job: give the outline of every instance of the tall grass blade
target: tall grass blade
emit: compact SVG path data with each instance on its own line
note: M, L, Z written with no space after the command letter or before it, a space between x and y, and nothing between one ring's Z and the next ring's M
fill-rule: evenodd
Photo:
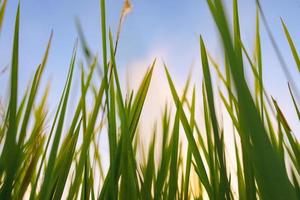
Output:
M292 52L292 54L296 63L299 73L300 71L300 59L295 46L291 36L282 18L281 19L282 27L283 27L286 37L290 46L290 48Z

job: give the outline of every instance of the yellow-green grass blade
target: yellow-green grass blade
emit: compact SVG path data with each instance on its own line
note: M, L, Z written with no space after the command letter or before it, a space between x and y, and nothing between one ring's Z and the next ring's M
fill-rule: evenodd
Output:
M260 98L259 99L260 102L258 103L260 110L261 117L263 122L264 122L264 118L263 101L263 78L262 59L261 47L260 36L260 25L259 12L257 8L256 19L256 28L255 47L255 56L257 64L258 77L255 82L256 83L256 87L258 91L259 95L255 96Z
M28 90L29 92L29 87L27 87L20 103L17 110L17 120L16 124L18 124L19 126L22 116L24 115L24 111L26 103L29 93Z
M184 184L182 193L185 200L189 199L189 193L190 177L191 165L192 159L192 155L190 147L188 147L186 162L186 169L185 173L183 177L184 177ZM194 129L195 119L195 86L193 89L192 97L191 110L190 123L192 130Z
M110 64L111 69L111 73L109 83L109 95L110 104L107 106L110 106L110 109L108 110L109 114L107 115L108 119L109 128L108 133L109 142L110 158L110 165L112 168L112 177L115 177L115 171L117 167L113 164L115 159L116 152L117 146L117 135L116 114L116 95L114 82L115 78L114 76L113 69L112 68L116 66ZM118 189L117 180L116 182L113 178L110 186L111 192L110 190L109 194L112 199L117 199ZM110 34L110 42L112 39L111 32L109 32ZM110 47L111 49L114 47Z
M47 168L46 169L44 179L41 187L40 196L41 199L49 198L51 192L50 187L52 181L53 173L58 150L64 123L65 115L67 107L69 96L72 80L75 62L77 44L74 48L73 54L71 60L69 72L68 77L66 84L66 90L62 104L61 111L59 116L57 125L53 140L52 147L50 151Z
M176 198L178 183L177 185L178 179L178 165L177 167L178 159L178 151L179 145L178 147L179 139L179 127L180 129L179 122L180 111L181 110L177 109L175 117L174 125L172 133L171 142L171 155L170 168L169 185L168 198L169 200L174 199Z
M234 46L237 53L237 57L240 61L241 62L243 61L241 44L240 26L239 19L238 4L238 0L233 0L233 21L234 39Z
M300 166L300 145L296 138L295 137L292 133L292 131L284 115L276 101L276 100L273 99L273 102L277 112L278 118L278 119L282 125L284 129L289 142L291 146L291 148L296 159L297 165L298 166ZM300 175L300 170L298 167L297 169Z
M21 127L19 137L18 145L20 145L23 143L26 136L26 132L29 120L34 103L35 99L43 72L47 61L48 56L51 43L53 34L53 32L52 31L46 48L46 50L41 64L36 71L32 84L30 91L28 100Z
M56 159L58 159L56 162L55 176L57 176L57 183L55 186L55 192L53 195L53 199L61 199L64 189L65 191L65 186L72 162L73 162L73 157L74 155L77 142L81 123L79 122L72 136L68 141L65 147L66 147L65 150L60 152L61 155Z
M19 167L17 174L18 174L14 184L15 190L13 198L23 198L26 191L35 175L35 171L38 165L38 161L44 150L43 145L45 141L46 137L43 133L45 126L45 119L47 111L46 110L46 100L48 96L49 89L49 85L48 85L41 100L39 104L35 110L35 119L32 131L28 140L24 145L24 149L22 154L22 158L23 162L22 167Z
M207 174L205 168L204 164L199 151L195 140L192 134L192 131L185 114L181 103L178 96L173 82L166 66L165 65L165 70L169 84L172 95L176 106L180 111L180 119L182 124L185 131L186 136L188 140L188 143L191 148L192 153L196 163L196 167L199 173L198 174L202 184L203 184L207 192L209 197L212 197L212 192Z
M207 99L207 95L206 93L204 81L203 80L202 89L203 109L204 114L204 118L206 135L206 141L208 149L208 156L206 162L207 162L210 169L209 172L209 176L212 188L212 191L215 197L216 194L218 185L217 186L218 180L217 181L216 157L215 144L212 137L211 133L212 133L210 120L209 119L209 111Z
M60 100L60 101L53 120L51 130L50 130L46 145L46 146L43 153L42 158L40 162L39 168L34 181L33 182L31 190L29 199L32 200L36 198L36 190L39 179L42 169L44 163L46 158L46 154L50 143L51 137L54 131L57 120L61 109L62 104L64 97L65 92L66 90L67 84L65 84ZM29 140L33 140L34 138L31 137Z
M150 84L152 76L156 61L156 59L155 59L152 64L149 70L147 71L141 84L134 99L133 103L131 107L131 111L129 115L129 120L130 124L129 125L130 137L132 138L134 137L134 133L137 127L142 110L148 91Z
M294 106L296 112L299 120L300 120L300 112L298 107L294 96L291 88L289 84L288 85L289 91L292 98L292 99Z
M283 27L285 34L286 38L288 42L293 55L295 61L299 72L300 72L300 59L296 49L295 45L289 32L287 27L282 18L281 19L282 27Z
M246 199L246 195L245 181L243 175L242 165L241 163L239 149L237 145L237 138L234 134L235 150L236 159L237 171L237 175L239 198L242 199Z
M3 21L5 13L6 8L7 0L4 0L0 5L1 5L0 8L0 32L1 32Z
M88 122L86 133L82 145L79 158L78 165L76 169L76 175L73 182L68 195L68 199L73 199L76 194L76 190L77 192L81 183L83 170L84 169L85 159L87 155L92 138L98 114L99 114L101 103L102 105L103 96L105 88L105 85L104 78L101 82L97 95L95 104L93 108L91 116Z
M152 194L152 186L153 180L155 173L155 160L154 155L155 145L156 137L155 139L156 133L154 129L153 134L153 138L150 144L150 148L149 148L147 164L146 163L146 168L143 181L140 192L141 194L142 199L146 200L150 200L153 199Z
M110 86L109 88L110 92L109 96L110 100L110 105L109 103L110 108L108 112L110 112L108 122L110 124L110 128L108 133L110 150L110 161L112 164L116 150L117 144L117 136L116 131L117 133L116 120L116 116L115 111L116 113L115 98L115 91L114 80L114 76L112 73L110 81Z
M24 173L24 178L23 178L19 188L16 193L16 197L19 199L25 198L24 197L24 195L28 188L31 182L32 177L34 177L35 170L39 159L42 154L43 150L43 146L45 139L45 137L43 136L38 136L38 138L35 138L35 149L33 149L33 154L30 160L29 160L30 162ZM24 169L25 168L21 169L24 170Z
M106 75L108 70L107 57L107 49L106 40L107 42L106 35L106 13L105 4L105 0L100 0L100 4L101 18L101 25L102 41L102 50L103 62L104 72Z
M82 114L82 118L83 132L83 136L86 132L87 124L87 119L86 106L85 89L84 90L85 86L85 74L83 65L81 62L81 96L83 97L82 100L81 104Z
M223 149L221 139L222 135L220 135L219 131L219 127L217 119L216 114L214 103L213 89L212 86L211 78L208 61L207 57L206 50L202 37L200 39L201 53L202 67L203 71L206 94L208 104L210 120L212 126L214 139L214 144L215 144L217 160L220 166L220 185L219 192L220 192L216 198L230 198L230 187L227 176Z
M39 104L35 109L34 112L35 121L29 138L26 142L23 147L21 156L23 161L22 166L18 168L17 178L15 182L15 186L16 188L15 193L15 197L22 198L34 176L35 176L37 165L38 167L38 162L44 150L44 144L46 137L43 132L45 128L46 124L46 117L47 113L46 106L46 101L48 97L49 85L48 85L45 90L44 94ZM23 169L28 166L26 171Z
M154 199L156 200L161 198L164 185L166 184L166 180L168 172L168 168L171 156L171 145L168 145L168 141L170 125L170 112L167 105L165 105L165 109L163 114L162 125L162 129L163 135L161 149L161 155L160 164L158 168L156 181L154 187Z

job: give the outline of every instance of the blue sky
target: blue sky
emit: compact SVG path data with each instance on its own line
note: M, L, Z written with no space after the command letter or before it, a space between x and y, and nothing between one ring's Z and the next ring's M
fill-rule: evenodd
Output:
M216 59L222 59L218 35L207 6L205 0L132 0L133 10L127 17L122 32L117 58L118 65L120 72L124 74L126 68L136 61L155 57L164 58L177 82L183 82L191 65L195 62L195 68L200 69L199 47L198 38L202 34L208 49ZM44 81L51 80L51 96L54 105L57 100L64 83L72 51L77 35L75 24L75 17L79 18L83 27L89 44L95 53L101 54L99 0L62 0L58 1L50 0L27 0L21 2L20 56L20 84L23 88L33 75L34 71L40 62L49 36L52 29L54 30L54 37ZM297 47L300 46L300 28L299 24L300 0L263 0L262 5L277 43L299 88L300 84L300 79L281 26L279 16L284 19ZM278 60L262 25L262 47L265 84L268 92L276 98L286 114L288 119L296 129L300 131L300 127L287 92L286 80L282 72ZM9 1L0 38L0 68L4 67L10 63L14 20L18 0ZM242 37L247 49L252 53L255 31L255 0L240 0L239 4L241 21ZM119 18L119 14L123 4L123 0L108 0L107 5L107 23L115 33ZM7 73L0 76L0 84L8 88L7 83ZM224 0L230 16L231 0ZM198 70L195 76L201 76L200 70ZM2 91L2 95L7 94Z

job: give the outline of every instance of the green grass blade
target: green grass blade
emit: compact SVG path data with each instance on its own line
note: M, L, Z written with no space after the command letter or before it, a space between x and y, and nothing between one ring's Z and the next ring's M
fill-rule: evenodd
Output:
M256 31L255 46L255 50L257 63L258 73L258 78L256 81L256 83L258 90L260 102L260 112L263 123L264 121L264 116L263 103L264 105L263 96L263 78L262 59L261 47L260 36L260 23L259 16L259 12L257 9L256 20Z
M61 112L59 116L57 125L53 141L52 148L51 147L48 163L45 174L45 177L43 183L41 187L40 196L41 199L49 198L51 192L52 191L48 189L51 184L54 168L55 162L57 155L59 145L63 128L66 110L72 81L74 67L75 63L76 53L76 48L75 46L73 53L71 61L70 66L68 77L66 84L66 91L62 105Z
M207 56L205 46L203 41L201 37L200 39L201 53L202 66L207 97L207 101L208 103L210 120L212 125L214 137L214 140L216 147L218 161L220 165L220 176L221 180L220 185L220 191L219 189L220 194L219 198L225 198L225 196L230 199L230 188L226 171L225 160L225 156L223 151L221 139L220 138L221 136L219 132L219 127L215 111L214 100L212 85L211 78Z
M184 193L183 196L185 200L189 199L189 191L190 177L191 165L192 159L192 155L190 147L188 147L186 162L186 170L184 175L185 175L183 187L184 187L183 192ZM195 86L193 89L192 100L191 107L191 111L190 122L192 130L194 129L195 119Z
M150 200L153 199L151 193L152 195L152 185L153 179L155 172L155 164L154 157L155 143L156 139L155 136L155 132L154 130L153 137L153 138L150 144L150 146L148 154L148 158L146 166L146 169L144 177L144 181L140 191L141 191L141 195L142 199L146 200Z
M178 159L178 151L179 145L178 147L179 139L179 120L180 112L181 111L177 110L175 117L174 125L172 134L171 143L171 156L170 167L169 186L168 199L170 200L175 199L177 194L178 180L178 165L177 167Z
M53 32L52 32L49 39L45 53L43 58L42 63L37 70L34 77L30 91L29 98L27 104L20 131L20 134L18 144L21 145L24 141L27 128L31 112L37 92L40 82L47 60L51 43L53 34Z
M282 18L281 19L282 27L283 27L285 34L289 44L291 50L295 61L299 72L300 72L300 59L295 46L291 36Z
M298 107L294 96L291 88L289 84L288 85L289 91L292 98L292 99L294 106L295 109L299 120L300 120L300 112Z
M175 88L172 80L166 66L165 65L165 70L168 80L170 88L172 93L173 99L176 105L177 109L181 110L180 111L180 119L182 124L185 131L186 136L188 140L188 143L191 148L192 153L196 163L197 168L200 173L198 173L199 177L207 192L210 198L211 196L212 198L212 193L209 181L204 165L202 158L201 158L199 150L198 150L196 142L192 134L192 131L187 119L185 115L181 104Z
M19 149L16 143L16 139L18 126L17 121L17 115L18 93L18 85L19 51L19 32L20 10L20 5L18 4L17 12L15 22L15 26L13 43L12 64L10 80L10 91L9 110L9 114L8 123L9 123L6 135L6 139L4 145L0 160L0 167L2 172L3 168L6 172L6 178L4 184L1 188L0 193L0 199L11 198L12 186L15 175L15 171L16 171L19 164L19 158L17 157Z

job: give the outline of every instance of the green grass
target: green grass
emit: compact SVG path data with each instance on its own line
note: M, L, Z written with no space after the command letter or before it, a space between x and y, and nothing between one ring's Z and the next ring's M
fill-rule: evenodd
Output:
M154 125L148 149L144 151L139 139L143 133L141 116L157 61L154 59L144 76L137 90L124 94L118 72L118 64L115 57L122 23L125 13L121 13L119 28L115 41L106 24L105 0L100 0L102 47L103 54L101 59L94 55L89 48L79 21L77 20L79 39L87 64L80 63L80 96L76 103L74 112L66 115L70 102L70 92L75 74L78 44L75 43L65 84L56 110L50 110L56 114L50 118L47 104L49 89L49 84L43 91L39 90L43 74L51 48L53 33L51 33L44 55L23 97L19 100L19 34L19 27L22 22L19 5L16 15L12 57L10 70L9 95L6 101L5 113L0 124L0 199L148 199L296 199L300 199L300 145L282 110L276 100L267 94L263 77L263 53L261 49L260 28L261 17L283 66L284 61L272 36L258 1L257 10L254 54L252 59L241 38L239 21L238 0L233 0L233 28L229 22L221 0L207 0L208 6L221 38L220 44L224 49L224 63L220 64L209 54L203 38L199 36L199 45L202 73L203 71L202 90L198 92L189 75L182 94L179 94L166 63L164 66L174 106L166 105L161 118L156 120L161 126ZM227 134L217 113L216 102L222 102L232 123L234 139L234 152L228 152L226 140ZM296 47L285 23L281 20L283 30L298 70L300 63ZM289 80L288 89L295 113L300 121L298 93L293 80ZM103 161L99 147L99 134L108 134L109 152L109 161ZM2 26L7 0L0 1L0 32ZM249 65L254 83L254 88L247 81L244 72ZM213 70L222 87L214 88ZM109 164L108 171L103 171L104 165ZM229 162L229 156L235 157L234 162ZM92 103L87 104L87 98L92 98ZM203 113L197 113L199 104ZM100 70L101 76L94 75ZM186 141L187 149L182 147ZM285 71L288 79L290 74ZM41 99L36 98L41 93ZM232 177L237 177L236 183Z

